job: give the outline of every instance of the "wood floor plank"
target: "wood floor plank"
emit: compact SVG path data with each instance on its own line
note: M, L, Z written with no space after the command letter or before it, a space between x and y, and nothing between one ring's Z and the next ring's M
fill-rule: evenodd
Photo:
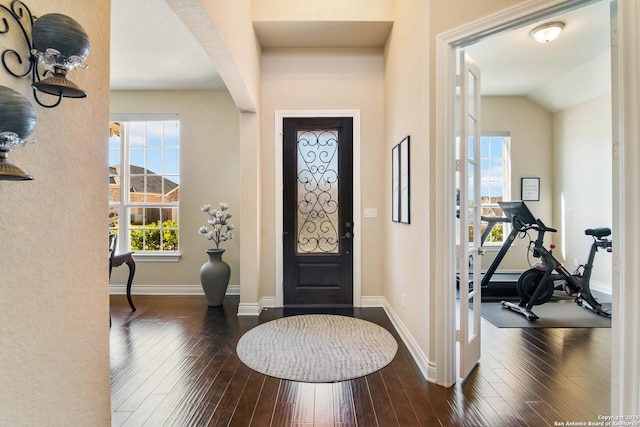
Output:
M264 381L258 397L252 417L249 426L256 427L271 426L274 415L278 395L280 387L281 380L271 377L264 377ZM238 427L242 426L238 423Z
M358 378L350 381L353 394L353 399L357 425L374 426L379 426L377 421L369 388L365 378Z
M171 347L167 347L167 351L163 354L157 354L155 358L148 363L148 374L138 376L149 376L144 380L138 380L143 382L140 385L121 405L117 407L117 411L134 411L151 393L157 393L156 390L160 385L180 362L181 358L176 355ZM167 393L158 393L162 395Z
M131 415L131 413L129 412L112 412L111 427L118 427L122 426Z
M597 415L609 413L611 357L610 346L611 332L609 328L539 329L498 328L482 319L483 348L480 364L467 379L447 388L427 382L382 308L303 309L268 309L258 318L237 318L238 297L226 297L223 307L208 307L202 296L135 296L137 311L132 313L124 296L114 295L111 299L112 308L111 351L112 426L189 426L221 425L237 427L285 427L315 426L319 427L466 426L544 426L565 420L597 421ZM265 376L249 369L236 358L235 347L243 333L260 323L305 311L330 313L357 317L374 322L389 330L398 342L398 352L391 364L379 371L361 378L330 384L299 383Z
M126 420L122 426L125 427L134 427L142 425L147 419L159 406L164 399L165 395L160 395L152 394L147 396L147 397Z
M210 426L228 426L231 419L237 408L240 401L249 377L251 370L244 365L238 363L236 371L230 379L228 385L223 391L221 388L220 397L210 420L207 425Z
M332 384L333 398L334 418L336 425L355 425L356 421L355 409L352 389L350 380Z
M119 410L123 403L129 399L140 387L144 382L144 380L138 379L133 379L126 381L122 381L117 384L112 383L112 393L111 403L113 411L122 412L126 412Z
M397 373L398 376L402 381L403 386L407 392L408 397L419 421L421 426L427 426L438 425L440 422L431 402L431 398L438 393L433 393L428 390L433 386L422 377L410 356L409 352L399 351L390 365ZM447 389L440 387L434 388L448 393Z
M294 415L294 411L296 403L297 390L299 386L299 383L285 380L280 381L280 385L273 414L273 418L270 425L275 426L291 426L293 423Z
M250 371L247 381L239 399L235 409L229 422L229 427L245 427L250 425L255 413L261 392L265 383L266 377L254 371Z
M394 367L387 367L381 371L382 377L393 407L397 421L399 426L419 426L420 422L416 415L412 403L407 394L408 390L404 388L401 378L398 375Z
M184 421L187 425L208 425L218 407L220 401L228 388L230 383L238 368L240 363L237 357L232 357L229 352L221 350L212 361L210 365L210 369L198 379L197 383L202 385L197 388L203 392L196 394L193 406L194 410Z
M292 421L294 425L299 424L314 424L315 402L315 384L309 383L299 383L296 392L293 417Z
M374 410L379 424L383 426L387 426L391 427L400 425L396 411L396 409L392 403L392 399L390 394L394 391L388 388L381 372L380 371L367 376L366 378ZM397 408L398 410L402 410L402 408Z
M314 385L314 403L313 424L317 427L333 427L335 423L334 415L335 413L334 404L333 387L331 383L320 383Z

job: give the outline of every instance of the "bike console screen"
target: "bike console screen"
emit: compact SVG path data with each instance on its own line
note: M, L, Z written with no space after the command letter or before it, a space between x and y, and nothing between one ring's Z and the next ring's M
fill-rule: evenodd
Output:
M515 227L517 223L521 226L517 228L522 228L526 225L536 224L537 220L523 201L502 201L497 202L507 217L511 219L511 220Z

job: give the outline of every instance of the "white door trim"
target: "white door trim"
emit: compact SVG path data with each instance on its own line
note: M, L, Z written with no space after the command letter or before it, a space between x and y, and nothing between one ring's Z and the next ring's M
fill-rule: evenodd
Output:
M459 261L459 299L458 322L459 360L458 369L459 377L466 378L480 361L481 353L481 288L480 284L481 228L481 199L480 195L481 185L480 155L481 133L481 71L466 51L462 50L459 56L459 85L458 122L457 129L459 133L458 144L458 185L460 189L458 242L457 257ZM473 225L473 239L469 238L468 226ZM469 188L470 180L474 184ZM470 272L474 279L470 279ZM470 281L473 285L470 289Z
M640 296L640 266L637 259L640 254L638 248L638 236L640 232L640 222L637 207L640 203L640 144L640 124L637 119L640 114L640 54L639 50L640 30L640 3L636 0L618 0L612 2L612 67L613 143L613 274L611 394L611 415L640 414L640 365L637 355L640 350L640 312L636 309Z
M360 110L275 110L275 155L274 160L275 190L275 222L274 226L275 232L275 303L276 307L283 307L283 247L281 238L283 231L283 176L282 172L283 162L283 118L313 117L351 117L353 121L353 216L354 220L353 277L353 304L356 308L361 306L361 267L362 263L361 238L361 173Z

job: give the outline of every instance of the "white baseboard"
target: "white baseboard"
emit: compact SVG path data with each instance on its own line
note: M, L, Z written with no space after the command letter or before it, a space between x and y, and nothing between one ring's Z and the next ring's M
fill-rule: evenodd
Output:
M382 296L362 296L361 299L361 307L384 307L385 303L385 298Z
M265 297L261 298L258 304L261 309L268 308L276 308L276 298L273 296L268 296L270 297Z
M601 282L593 281L593 279L590 283L590 288L591 290L600 292L608 295L612 295L612 285Z
M257 316L264 308L276 308L276 300L275 296L267 296L260 299L257 305L258 309L255 309L256 304L244 304L245 308L239 309L238 315ZM366 296L361 298L361 307L384 307L384 297L380 296ZM240 305L243 306L242 302Z
M239 317L246 316L259 316L260 312L261 312L261 308L259 304L253 303L239 303L237 316L238 315Z
M361 307L384 307L384 303L385 299L383 296L361 296ZM268 308L277 308L276 304L276 300L275 296L265 296L259 300L259 305L261 309Z
M204 293L201 285L164 286L160 285L137 285L133 284L131 291L132 295L204 295ZM110 284L109 289L109 294L122 295L126 293L126 285L118 284ZM226 295L240 295L240 285L229 285L227 289Z
M384 305L383 307L389 318L418 366L424 378L428 381L435 383L436 381L436 367L434 363L430 362L406 327L402 322L386 299L384 299Z

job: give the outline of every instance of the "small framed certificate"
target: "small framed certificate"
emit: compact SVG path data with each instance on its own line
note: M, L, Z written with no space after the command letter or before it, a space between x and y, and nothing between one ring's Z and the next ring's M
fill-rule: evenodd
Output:
M521 200L526 201L540 201L540 177L521 177Z

